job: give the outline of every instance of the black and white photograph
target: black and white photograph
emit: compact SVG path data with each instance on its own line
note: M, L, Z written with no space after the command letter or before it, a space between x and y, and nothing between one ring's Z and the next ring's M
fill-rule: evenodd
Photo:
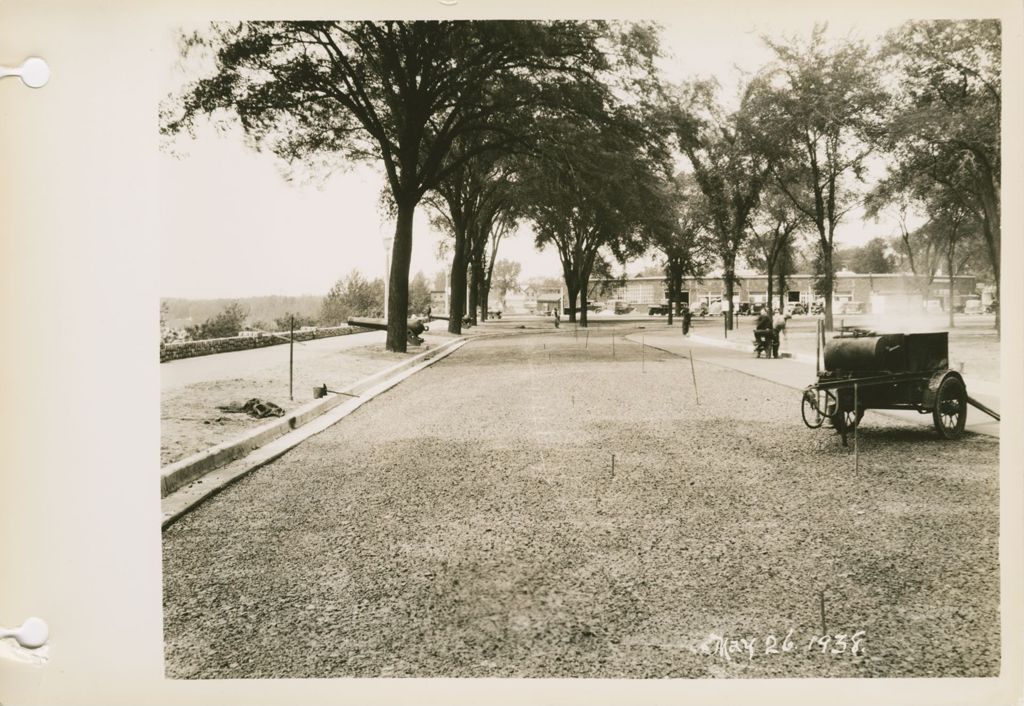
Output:
M721 5L484 8L463 0L389 6L155 3L149 8L97 7L60 15L66 43L6 52L1 30L0 141L24 182L0 223L6 273L3 328L13 336L0 361L9 409L2 564L14 568L0 614L2 703L331 703L724 703L725 697L783 703L1010 703L1021 698L1021 380L1021 70L1022 9L1014 2ZM44 151L46 169L25 168L30 143ZM45 26L41 13L19 8L25 31ZM33 601L44 582L65 599ZM91 35L97 55L73 64Z
M180 31L159 116L169 185L161 300L161 440L166 673L180 679L302 677L991 677L999 674L1000 188L1001 25L988 18L839 26L825 16L782 29L740 22L704 27L720 41L712 54L691 40L703 28L644 21L571 20L214 22Z

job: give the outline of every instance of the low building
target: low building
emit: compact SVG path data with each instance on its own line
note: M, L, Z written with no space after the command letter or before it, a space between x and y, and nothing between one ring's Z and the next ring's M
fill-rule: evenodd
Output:
M528 286L520 291L507 293L504 302L503 311L507 314L546 314L558 308L563 298L563 294L556 289L537 288L532 286Z
M861 274L840 270L834 279L833 302L861 302L866 310L878 313L925 308L929 302L939 301L943 311L950 307L949 277L937 276L929 282L923 278L901 273L883 274ZM638 276L621 283L613 280L591 282L589 291L607 294L606 298L624 301L637 307L668 302L668 290L664 278L659 276ZM719 276L710 276L700 279L685 279L679 301L691 305L721 303L724 297L724 279ZM743 274L738 276L734 289L734 304L746 303L759 304L766 302L768 289L767 276L755 274ZM787 277L787 289L784 296L787 303L801 303L807 306L821 298L814 293L815 275L796 274ZM953 307L962 307L964 301L977 296L977 278L972 275L954 276ZM777 278L773 283L773 302L778 302ZM563 296L568 300L563 287Z

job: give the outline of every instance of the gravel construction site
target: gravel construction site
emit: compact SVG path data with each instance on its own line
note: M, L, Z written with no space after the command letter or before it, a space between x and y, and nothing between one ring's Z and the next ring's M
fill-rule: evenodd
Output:
M161 390L161 462L163 466L222 442L232 440L273 418L256 418L244 413L224 412L220 407L233 404L241 404L253 398L271 402L288 412L315 399L313 387L326 384L332 389L341 389L437 345L446 338L434 335L424 348L411 347L406 354L386 352L381 335L380 341L367 345L350 346L356 337L343 337L296 344L300 356L289 381L289 352L287 344L243 353L260 355L261 363L239 367L237 373L214 379L203 379ZM203 365L204 359L188 359L162 364L162 373L167 366Z
M833 430L808 430L800 420L797 391L700 360L692 361L625 340L629 326L479 338L195 508L163 533L165 670L169 678L372 677L991 677L999 674L998 439L970 434L942 442L931 427L868 413L858 437L859 467Z

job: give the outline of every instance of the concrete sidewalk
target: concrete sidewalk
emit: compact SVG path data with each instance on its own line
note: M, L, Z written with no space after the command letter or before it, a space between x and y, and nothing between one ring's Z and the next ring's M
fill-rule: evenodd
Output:
M308 438L328 428L376 397L418 372L443 359L466 343L465 338L452 338L444 344L403 361L392 367L373 374L339 393L330 393L326 398L307 404L283 418L275 420L253 430L249 434L182 459L161 469L162 527L166 527L203 500L252 471L276 459Z
M795 354L790 357L777 359L754 358L752 343L745 340L729 341L692 334L684 338L678 330L628 335L628 339L638 343L642 340L649 346L674 354L719 365L801 391L816 380L814 355ZM966 430L991 436L999 437L999 422L971 406L967 416ZM971 396L995 411L1000 411L1000 398L996 386L965 379ZM879 410L871 412L931 426L933 417L911 411ZM794 396L793 412L798 414L799 396Z

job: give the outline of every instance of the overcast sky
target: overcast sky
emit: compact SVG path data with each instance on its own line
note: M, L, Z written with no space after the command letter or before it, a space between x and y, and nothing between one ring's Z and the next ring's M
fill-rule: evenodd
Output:
M381 277L384 271L383 236L393 230L393 223L383 221L376 207L384 176L375 165L355 164L349 172L334 175L321 186L286 183L272 157L253 152L235 135L220 135L210 129L200 130L195 141L182 137L176 146L182 155L161 154L159 164L162 194L159 223L161 243L161 296L206 298L269 295L325 294L335 281L355 268L368 277ZM815 18L783 21L695 15L685 22L666 24L662 42L672 57L664 67L674 82L694 76L715 76L728 91L738 84L742 70L752 72L772 58L760 36L808 35ZM498 257L520 261L524 276L559 276L560 268L554 251L537 252L528 226L502 244ZM435 257L440 235L431 230L422 207L415 222L411 273L421 270L429 276L446 266ZM862 12L855 18L828 17L831 36L850 33L870 41L900 20ZM874 236L895 234L893 223L863 223L853 213L836 234L842 244L859 244ZM179 83L175 31L169 31L161 51L166 57L168 92ZM651 263L647 261L633 264L631 272Z

